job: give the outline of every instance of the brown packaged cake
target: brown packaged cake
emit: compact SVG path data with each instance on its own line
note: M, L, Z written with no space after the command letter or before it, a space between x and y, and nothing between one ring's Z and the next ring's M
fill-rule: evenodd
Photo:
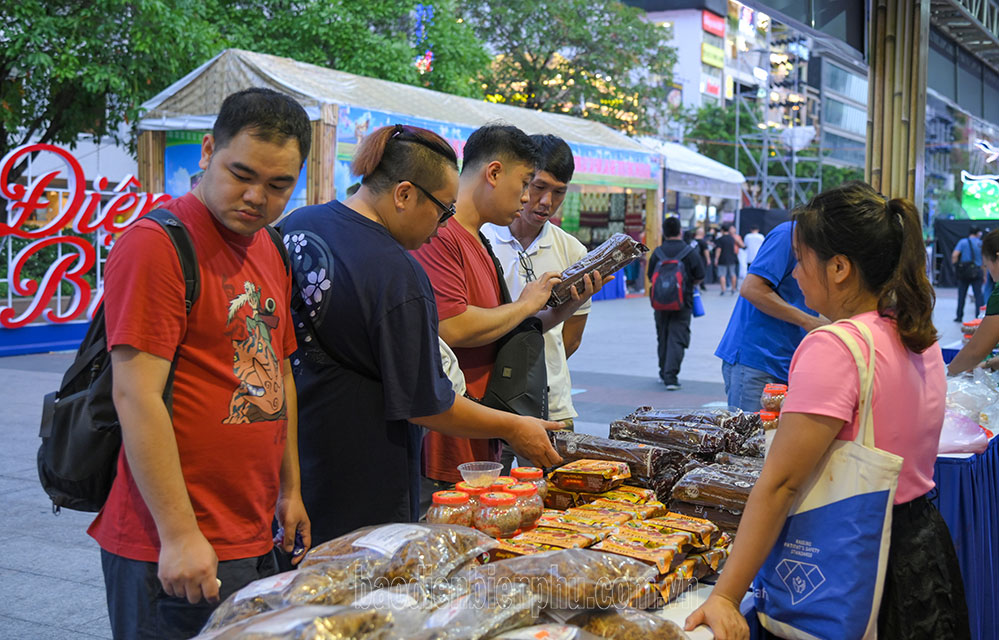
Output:
M667 471L678 472L686 463L690 456L684 452L667 450L661 447L640 443L597 437L565 430L549 432L554 448L564 460L594 459L624 462L628 464L633 478L650 479L658 477ZM633 480L630 484L644 484Z
M504 560L517 557L557 550L561 548L553 546L537 544L513 539L505 539L503 540L498 540L498 545L489 551L489 559L492 561Z
M603 499L599 499L595 501L576 508L579 510L606 510L622 512L631 514L634 519L644 520L644 519L661 515L666 512L665 506L661 503L657 502L653 502L645 504L634 504Z
M587 548L607 537L603 535L591 534L576 531L538 526L531 530L522 532L511 539L516 542L524 542L561 548Z
M661 575L665 575L685 559L690 538L689 534L683 535L665 535L658 532L636 528L622 527L610 537L591 547L596 550L619 554L638 559L655 567Z
M561 273L560 277L561 281L553 287L550 298L547 304L551 307L556 307L571 300L570 288L575 287L577 292L582 294L584 289L584 276L598 270L602 277L606 278L640 257L650 249L624 233L616 233L607 240Z
M563 511L581 504L579 500L579 492L565 491L557 487L553 484L549 483L547 492L544 498L544 506L549 509L554 509Z
M627 479L631 477L631 472L627 463L607 460L577 459L553 471L549 478L555 486L565 491L597 493L602 492L618 487Z
M641 522L643 527L652 528L664 532L687 532L693 535L696 548L701 549L708 549L721 538L721 532L717 526L709 520L676 513L671 511L662 516Z
M715 524L724 533L735 535L741 518L742 510L734 511L726 509L706 506L699 504L693 504L677 500L674 500L670 505L670 509L674 512L708 520Z
M733 446L727 443L741 440L737 432L712 425L680 422L657 422L649 421L639 422L623 420L616 420L610 424L610 435L612 439L630 441L699 454L713 454Z
M657 496L653 490L645 488L627 485L623 485L615 489L604 493L593 498L596 499L602 499L635 504L644 504L657 500Z
M737 408L717 409L692 408L686 409L658 409L648 406L640 407L623 419L627 421L640 422L650 421L655 422L677 422L712 425L745 434L761 425L759 415L755 413L746 413Z
M604 539L612 532L615 525L599 520L589 520L579 517L574 517L560 513L557 515L543 514L538 523L538 527L578 532L590 536L595 536L598 541Z
M565 515L580 518L589 521L595 521L607 523L610 526L623 523L633 519L634 515L631 513L619 510L604 509L590 505L585 505L582 507L577 507L566 510Z
M720 452L715 457L715 462L745 473L758 476L761 472L763 467L763 457L743 456L726 452Z
M672 496L674 500L711 507L717 507L742 512L757 477L713 466L709 466L690 471L680 479L674 487Z

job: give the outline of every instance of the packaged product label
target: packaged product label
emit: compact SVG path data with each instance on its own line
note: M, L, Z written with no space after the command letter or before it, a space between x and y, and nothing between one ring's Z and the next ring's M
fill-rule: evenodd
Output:
M524 532L514 537L512 541L548 545L561 548L586 548L601 540L604 536L591 535L579 532L552 528L539 527L532 530Z
M274 593L280 591L285 587L299 574L294 571L280 573L254 581L236 593L233 602L238 603L261 595Z
M611 524L611 525L623 523L633 519L634 515L625 511L606 509L589 505L566 510L566 514L579 518Z
M581 459L570 463L553 471L550 477L551 481L559 488L568 491L598 493L609 490L621 485L623 481L631 477L630 469L627 463L606 460Z
M403 545L426 536L430 532L428 528L417 525L405 524L392 524L378 528L352 542L353 546L371 549L387 556L393 556Z

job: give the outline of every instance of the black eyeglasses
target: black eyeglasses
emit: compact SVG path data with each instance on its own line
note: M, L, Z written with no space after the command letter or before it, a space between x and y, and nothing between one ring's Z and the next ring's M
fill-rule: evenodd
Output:
M418 189L439 208L441 209L441 214L438 221L438 225L442 224L450 218L454 216L456 212L455 205L447 206L430 193L428 190L411 180L400 180L399 183L404 182L408 182Z
M519 251L518 253L520 265L524 269L524 273L526 282L531 282L537 278L533 269L533 263L530 255L523 251Z

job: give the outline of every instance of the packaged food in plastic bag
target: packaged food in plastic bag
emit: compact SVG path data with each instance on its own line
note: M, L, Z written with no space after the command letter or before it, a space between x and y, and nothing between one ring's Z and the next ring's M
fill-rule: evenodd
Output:
M720 538L722 534L718 527L709 520L672 512L668 512L663 516L636 523L636 526L653 529L666 533L685 532L692 534L694 550L705 550L711 548Z
M685 560L687 552L690 548L692 537L690 533L665 534L655 530L621 526L616 532L593 547L593 549L636 559L656 567L657 575L665 575L675 568L678 564Z
M334 560L344 561L356 559L376 563L380 566L379 576L393 583L413 581L433 581L442 579L496 545L496 541L483 533L467 527L451 525L390 524L363 528L317 546L307 553L300 566L304 568Z
M951 409L946 409L943 424L941 431L938 452L942 454L967 453L981 454L988 447L988 437L979 423Z
M526 584L537 595L541 606L561 609L621 606L627 604L643 585L654 579L658 570L638 560L621 556L584 549L565 549L505 560L467 569L461 573L472 584L483 582L488 586L506 583Z
M641 504L625 503L601 498L592 502L575 508L578 510L602 510L617 511L631 514L634 519L643 519L655 517L664 514L666 511L665 505L657 501Z
M561 273L560 277L561 281L553 287L547 306L556 307L571 300L571 287L575 287L577 292L582 294L584 289L584 276L598 270L603 278L611 275L640 257L650 249L624 233L615 233L611 237Z
M507 630L531 625L536 621L539 607L538 598L527 585L510 582L501 582L487 585L482 582L469 582L467 591L450 600L427 617L422 628L432 633L434 638L442 640L476 640L489 637ZM501 562L496 564L516 561L516 559Z
M963 375L947 379L947 392L946 407L977 422L979 420L982 409L999 401L999 396L992 387L986 374L977 368L972 376Z
M636 422L624 420L616 420L610 424L610 435L612 439L634 442L694 453L713 454L726 449L726 441L735 439L739 436L736 432L712 425L686 422L658 422L650 421Z
M379 575L382 565L367 558L350 558L321 563L257 580L231 595L215 609L206 625L205 630L217 629L256 615L294 605L332 605L345 604L369 590L371 582Z
M644 640L650 638L661 640L690 640L679 626L672 622L646 612L627 607L601 611L586 611L571 618L568 622L600 637L618 640Z
M715 455L715 463L738 469L749 474L758 476L762 469L764 460L760 457L752 456L742 456L725 452L721 452Z
M731 510L723 508L714 507L674 500L670 505L672 511L678 513L708 520L713 523L725 534L735 534L741 520L742 510Z
M597 493L609 490L621 485L625 480L631 477L630 466L625 462L584 458L575 460L556 469L550 474L550 479L555 486L566 491Z
M554 448L564 460L594 459L624 462L628 464L633 478L650 479L658 477L669 470L674 473L683 467L689 457L683 453L641 443L597 437L565 430L549 432ZM639 484L634 479L627 484Z
M673 490L673 499L690 503L713 507L718 507L741 512L744 508L750 492L756 480L755 476L724 469L714 466L709 466L690 471L679 480Z
M596 640L598 637L577 627L569 625L549 623L530 626L506 632L493 637L493 640Z
M696 424L706 424L728 429L744 434L761 425L759 415L755 413L746 413L735 407L714 408L710 409L702 408L685 408L657 409L650 406L642 406L624 418L625 421L640 422L665 422L669 423L678 422Z
M406 629L419 628L425 615L411 610L397 612L388 610L358 609L341 606L306 605L290 607L261 614L216 630L204 631L193 640L385 640L407 637Z

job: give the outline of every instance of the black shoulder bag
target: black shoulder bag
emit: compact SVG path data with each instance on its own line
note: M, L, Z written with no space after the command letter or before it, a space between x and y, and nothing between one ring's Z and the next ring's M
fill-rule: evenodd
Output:
M545 357L545 346L541 320L531 315L497 341L498 347L494 366L481 403L488 407L521 415L549 419L547 371ZM489 242L480 232L479 236L495 267L503 305L510 303L511 298L504 279L502 266L493 252Z

